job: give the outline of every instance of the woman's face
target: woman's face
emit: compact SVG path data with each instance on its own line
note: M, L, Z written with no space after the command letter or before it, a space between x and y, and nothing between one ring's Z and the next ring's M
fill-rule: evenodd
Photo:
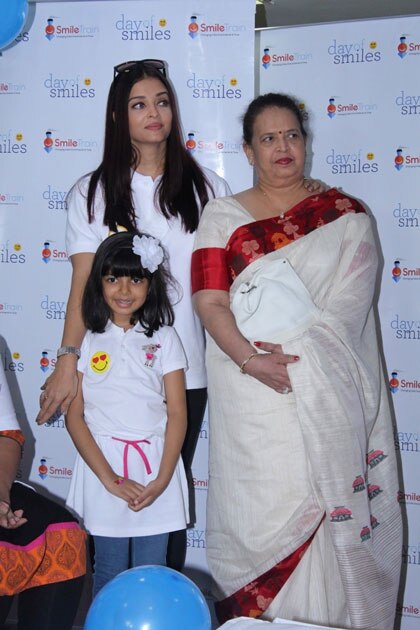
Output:
M299 122L294 113L288 109L273 106L265 109L255 118L251 145L243 145L250 163L254 163L259 180L274 186L286 186L291 185L303 179L305 156L305 140L300 129Z
M165 143L170 133L172 124L172 112L168 93L163 83L157 78L149 77L136 82L133 86L130 92L128 102L128 121L130 137L133 144L140 149L146 145L160 144Z

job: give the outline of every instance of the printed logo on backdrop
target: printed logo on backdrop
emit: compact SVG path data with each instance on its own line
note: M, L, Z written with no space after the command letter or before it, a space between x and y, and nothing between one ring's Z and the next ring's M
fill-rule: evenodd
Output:
M55 188L49 183L46 189L42 193L42 198L46 203L47 209L52 210L67 210L67 200L68 190L62 191Z
M395 259L393 265L391 272L392 279L396 284L402 280L420 280L420 267L411 265L411 266L406 265L401 263L401 259Z
M11 352L6 348L1 354L1 358L4 371L16 373L17 372L23 372L25 368L24 362L21 360L21 356L20 352L16 351Z
M407 94L403 89L395 99L395 103L399 109L401 115L420 115L420 94Z
M221 137L213 138L204 138L200 136L199 132L195 131L191 131L187 134L187 138L185 145L189 152L192 154L202 155L207 154L240 154L242 142L233 141L235 140Z
M237 36L246 31L245 25L236 23L224 22L220 22L207 19L203 14L194 14L190 16L190 21L187 29L189 37L194 40L200 36L207 37L226 37Z
M420 168L420 152L416 152L414 155L410 152L406 152L410 149L407 147L399 147L396 151L394 158L394 163L395 169L399 172L406 168Z
M7 95L19 95L25 92L26 88L26 84L19 82L10 82L2 81L0 84L0 96Z
M199 439L208 440L209 427L208 426L208 420L206 419L204 419L199 433Z
M273 50L273 47L266 47L263 51L263 55L261 59L262 67L267 71L270 67L290 65L307 64L313 60L313 54L302 50L291 50L287 51Z
M208 489L208 478L203 478L203 479L195 477L193 477L193 485L194 489L200 491L202 490L207 491Z
M61 321L65 319L67 302L64 300L56 300L52 295L46 294L42 299L40 303L40 307L44 315L47 320L57 320Z
M38 475L43 482L46 478L55 479L69 479L72 477L73 471L72 469L61 465L58 466L54 464L46 464L51 458L42 457L39 461L40 463L38 467Z
M397 55L402 59L404 59L408 56L416 55L420 55L420 41L413 40L412 36L405 34L400 36L399 42L396 47L397 51Z
M420 320L418 319L407 318L402 317L400 313L396 313L393 318L390 322L390 327L392 332L394 336L397 340L412 341L420 341Z
M2 243L0 241L0 264L24 264L26 261L26 256L22 249L22 245L18 242L13 243L9 240L7 240Z
M420 228L420 208L414 207L409 207L404 205L399 201L395 208L393 208L392 213L393 216L396 221L397 227L408 228Z
M420 506L420 488L419 491L411 491L405 492L401 489L398 493L398 502L407 505L416 505Z
M99 34L99 27L95 24L90 24L78 23L70 21L62 21L58 16L50 16L47 20L46 24L44 28L45 37L49 42L58 39L67 39L92 38Z
M411 544L402 546L402 559L404 564L409 565L415 565L420 566L420 542L415 545Z
M420 603L415 604L408 602L397 602L396 611L396 615L403 617L420 618Z
M16 303L12 303L6 300L2 300L0 296L0 315L17 315L22 313L23 312L23 308L22 304Z
M186 84L191 92L193 98L198 99L238 99L242 98L242 92L238 85L238 81L235 76L227 77L225 74L221 75L205 75L193 72L187 80Z
M403 393L420 393L420 381L415 378L406 378L406 371L399 371L395 370L391 372L391 376L389 380L389 387L392 394Z
M90 152L96 150L98 146L98 142L96 140L85 138L77 138L63 136L55 130L50 129L45 132L45 137L43 141L43 146L44 150L47 154L51 154L53 151L64 152L69 152L73 151L78 152Z
M56 363L56 359L52 350L48 349L44 349L41 354L39 361L39 365L42 372L45 373L55 368ZM52 357L51 355L52 352Z
M167 20L163 17L159 18L153 14L143 15L136 14L135 17L133 14L127 15L122 13L115 23L115 28L120 35L122 41L163 41L170 40L172 36L171 28L167 28Z
M14 207L23 205L24 200L24 196L19 193L13 193L5 191L0 191L0 206L12 206Z
M334 96L329 98L328 104L326 108L327 116L331 119L340 116L348 116L366 114L371 114L377 111L378 107L376 103L370 103L348 99L343 99L337 96Z
M376 41L369 41L363 38L363 39L354 41L350 40L339 40L334 38L329 45L327 49L328 54L331 60L334 65L341 65L367 63L377 62L381 61L381 53L378 49L378 45Z
M349 153L340 151L335 148L331 148L331 152L326 156L325 160L332 174L337 175L358 174L362 173L367 174L376 174L379 170L379 165L375 158L374 152L361 149Z
M50 72L43 82L43 85L51 99L90 99L96 97L95 89L92 85L92 80L88 77L83 77L78 74L63 76L60 74Z
M41 258L44 263L47 264L51 262L67 262L68 260L66 251L55 248L51 248L51 241L49 240L44 241L41 253Z
M187 530L187 548L192 549L206 549L206 541L205 530L193 528Z
M14 132L10 129L7 131L2 131L0 128L0 154L27 154L27 145L23 141L23 134L20 132Z
M394 428L394 444L396 449L402 453L411 453L418 454L420 453L419 442L419 434L415 432L398 431Z

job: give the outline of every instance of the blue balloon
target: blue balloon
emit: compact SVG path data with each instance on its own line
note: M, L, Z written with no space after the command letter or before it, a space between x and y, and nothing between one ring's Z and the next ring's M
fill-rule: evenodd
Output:
M206 601L200 590L189 578L174 570L163 566L148 565L130 569L120 574L103 587L94 600L88 612L84 628L88 630L121 630L125 629L136 630L211 630L211 618Z
M9 45L20 33L27 19L28 7L28 0L0 0L0 50Z

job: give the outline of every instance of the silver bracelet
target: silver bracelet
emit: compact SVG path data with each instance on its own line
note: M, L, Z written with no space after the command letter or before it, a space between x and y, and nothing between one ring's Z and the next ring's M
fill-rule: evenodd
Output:
M57 359L62 356L68 354L75 354L79 360L81 353L80 348L78 348L74 346L61 346L57 351Z

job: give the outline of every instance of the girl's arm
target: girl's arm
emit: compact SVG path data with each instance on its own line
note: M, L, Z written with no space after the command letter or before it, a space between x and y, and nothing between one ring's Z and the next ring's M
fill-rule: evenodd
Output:
M152 504L158 496L162 494L169 484L179 459L187 427L187 412L185 388L184 370L178 369L164 375L164 385L167 407L167 414L168 416L163 453L157 477L146 486L140 500L134 501L129 507L135 511L138 511Z
M41 396L41 408L37 418L37 424L44 424L60 406L62 413L66 412L77 391L77 356L73 354L66 354L57 359L55 370L45 382ZM94 253L81 253L71 256L72 272L71 286L67 306L65 323L61 345L79 348L86 330L82 319L81 306L84 289L91 269L94 256Z
M94 473L109 492L114 495L128 502L138 499L142 492L144 487L136 482L125 478L121 484L122 478L117 475L108 463L99 447L93 437L84 419L84 403L82 391L82 382L83 376L79 371L77 375L79 382L77 394L71 403L65 419L68 431L79 453L85 462Z
M14 529L22 525L27 522L27 518L22 518L23 510L18 510L12 511L10 507L10 489L15 478L18 468L21 456L21 445L15 440L0 434L0 526L9 529Z
M233 314L230 308L228 291L206 289L196 292L193 298L194 306L205 328L220 348L238 365L238 370L243 365L243 371L276 391L281 392L286 386L290 390L291 386L287 370L287 364L296 362L298 358L292 355L284 354L280 344L271 344L269 354L256 354L256 350L246 338L239 331ZM268 350L268 346L264 343L264 350ZM263 343L258 346L263 348Z

